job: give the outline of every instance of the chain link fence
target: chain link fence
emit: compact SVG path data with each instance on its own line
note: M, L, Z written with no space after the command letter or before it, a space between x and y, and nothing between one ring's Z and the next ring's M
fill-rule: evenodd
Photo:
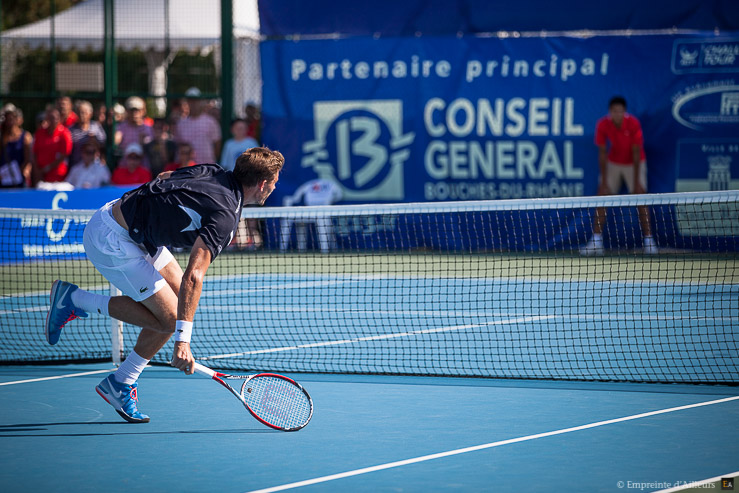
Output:
M107 137L103 153L112 169L122 151L115 137L116 129L129 115L125 104L141 97L145 104L144 123L151 126L155 120L174 126L188 111L188 101L204 102L206 110L220 122L224 141L228 138L231 118L246 116L245 109L248 103L258 110L249 113L258 115L261 102L261 75L259 69L259 25L256 0L35 0L20 7L39 13L39 19L29 21L29 11L17 16L18 5L7 0L0 3L3 24L0 33L0 99L3 105L11 103L21 112L23 128L33 133L42 126L45 109L51 105L58 106L65 120L67 107L77 115L81 106L92 107L92 119L102 125ZM232 25L222 30L222 7L231 9ZM232 74L226 81L223 74Z

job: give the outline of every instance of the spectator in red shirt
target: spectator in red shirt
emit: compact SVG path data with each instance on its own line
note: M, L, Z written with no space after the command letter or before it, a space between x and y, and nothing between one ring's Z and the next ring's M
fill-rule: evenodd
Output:
M126 148L124 157L121 164L115 169L112 176L111 183L115 185L139 185L151 181L152 177L151 173L147 168L143 167L143 149L139 144L133 143Z
M181 142L178 146L177 151L177 157L176 161L168 163L164 170L165 171L174 171L178 169L190 166L194 166L196 163L192 158L194 153L192 147L189 143L185 142Z
M615 96L609 102L609 114L598 120L596 125L595 142L599 150L598 160L600 172L598 195L618 194L624 184L630 194L642 194L647 192L647 181L646 158L643 146L643 133L638 119L626 112L626 100L620 96ZM593 235L588 243L581 250L581 255L603 255L604 251L602 235L606 219L606 208L597 208L594 222ZM642 228L644 253L651 254L659 253L652 234L649 211L646 206L638 207L640 224Z
M245 105L245 120L247 124L247 136L254 138L259 143L261 136L261 112L259 108L255 103L250 102Z
M44 120L44 125L35 132L33 145L34 165L44 182L59 182L64 181L68 171L67 159L71 153L73 143L70 131L65 126L61 124L59 111L50 105L46 110Z
M58 110L59 110L61 123L66 127L71 129L71 127L79 120L78 116L72 109L72 102L70 97L66 96L62 96L57 99L56 105Z

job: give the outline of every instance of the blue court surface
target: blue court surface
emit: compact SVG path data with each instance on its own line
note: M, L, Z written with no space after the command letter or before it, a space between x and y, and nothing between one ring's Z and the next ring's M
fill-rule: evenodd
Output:
M288 433L270 430L253 419L233 396L217 384L199 375L188 376L166 367L147 368L139 382L140 408L153 418L149 424L126 424L92 389L113 368L111 364L0 367L0 485L7 492L205 492L294 491L371 492L484 491L579 492L656 491L713 478L736 476L739 469L739 387L691 385L512 381L466 378L292 374L312 395L315 407L314 419L303 430ZM703 486L719 489L716 482Z
M5 492L240 492L293 490L311 492L572 492L669 491L712 479L698 490L719 489L717 481L739 475L739 386L702 384L737 381L736 333L739 285L717 265L713 279L690 279L701 260L647 263L636 257L621 259L637 277L609 278L614 259L533 259L502 276L495 257L476 257L473 274L449 276L434 271L436 263L410 274L382 272L380 261L367 265L368 272L324 273L322 264L309 266L313 273L213 273L204 286L193 343L195 356L212 368L257 368L285 373L302 383L314 400L314 417L305 429L290 433L275 431L257 422L230 393L206 377L185 375L167 366L148 367L139 380L140 409L153 418L149 424L126 424L93 389L114 368L113 363L0 366L0 484ZM49 347L40 332L48 306L48 291L40 286L0 298L0 350L27 360L46 356L76 360L79 347L89 359L111 357L110 319L98 315L69 324L59 345ZM131 349L138 331L127 325L121 335L125 352ZM660 281L638 279L646 267L659 274ZM575 272L600 272L598 279L582 281ZM172 343L157 354L157 363L167 362ZM428 265L434 257L410 257L415 265ZM83 286L104 294L108 288L90 283ZM630 380L696 383L623 383ZM410 372L450 376L399 376ZM395 373L391 377L356 373ZM512 257L504 265L525 262Z

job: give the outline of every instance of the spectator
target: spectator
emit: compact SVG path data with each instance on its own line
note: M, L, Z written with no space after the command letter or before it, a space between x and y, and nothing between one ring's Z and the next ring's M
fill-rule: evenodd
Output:
M78 120L78 116L72 109L72 102L70 97L66 96L62 96L57 99L56 106L59 112L60 116L60 120L63 125L67 128L71 128Z
M126 116L126 111L123 105L119 103L115 103L113 107L112 111L109 115L109 120L110 118L111 123L120 124L125 120Z
M196 162L192 158L193 154L193 150L191 145L187 142L183 142L178 145L177 154L177 160L170 163L166 166L164 171L174 171L178 169L190 166L196 165Z
M187 99L178 99L173 102L170 112L169 116L169 120L171 124L173 124L180 120L188 117L190 112L189 105Z
M33 146L33 153L36 169L41 176L41 180L45 182L63 182L68 172L68 164L67 160L72 150L72 139L70 131L65 126L61 124L59 111L54 106L49 106L45 113L44 124L35 132Z
M203 102L196 98L200 96L200 91L196 88L191 88L185 93L188 97L188 105L190 109L190 113L188 117L179 121L176 131L176 141L181 142L189 142L192 146L194 153L194 160L198 163L217 163L216 156L220 156L221 132L218 122L211 116L203 111Z
M221 118L221 114L220 101L214 99L210 99L204 103L204 112L208 114L218 122L220 122Z
M180 99L173 101L171 109L168 117L168 121L170 126L170 134L174 137L177 133L177 127L179 122L185 119L189 116L190 111L189 106L186 99Z
M177 149L177 144L171 137L169 133L169 124L164 118L156 118L153 125L154 139L143 146L145 155L147 157L153 177L157 175L164 170L165 166L175 160Z
M12 104L6 104L1 112L2 122L0 129L2 136L2 151L0 155L0 188L21 187L32 184L32 135L22 128L22 111Z
M137 144L142 147L154 139L154 133L152 127L145 124L144 118L145 114L144 110L145 106L143 99L133 96L126 100L126 108L127 114L126 119L117 127L115 137L115 143L119 148L126 149L132 144ZM143 165L148 168L149 164L144 155Z
M261 142L261 113L259 107L255 104L250 102L246 104L244 110L245 116L245 120L247 124L247 136L254 138L257 142Z
M138 143L131 143L126 149L122 163L114 170L111 182L116 185L139 185L151 181L152 177L151 172L142 165L143 161L143 149Z
M599 150L598 158L600 170L599 195L619 194L624 184L629 193L636 194L646 193L647 187L646 156L643 147L643 133L638 119L626 112L626 100L620 96L615 96L609 102L609 113L596 122L595 142ZM602 235L606 219L606 208L597 208L593 229L593 235L588 243L580 249L580 253L587 256L605 254ZM658 249L652 234L648 207L641 205L638 209L643 238L644 254L657 254Z
M103 102L97 105L94 111L94 115L93 120L100 124L104 128L109 123L108 118L107 107Z
M257 140L247 135L247 124L245 120L241 119L235 119L231 125L231 133L233 138L227 140L223 148L220 163L223 168L230 171L234 169L236 160L241 154L247 150L258 146Z
M68 175L66 181L76 188L98 188L109 183L111 179L111 175L107 165L100 161L100 147L94 138L90 138L85 141L80 150L81 160L72 166Z
M87 142L94 139L100 147L104 146L107 139L107 136L102 126L96 121L92 120L93 112L93 108L91 103L87 101L81 101L77 103L78 119L77 123L72 126L70 130L73 142L73 147L70 162L73 166L82 160L82 146Z

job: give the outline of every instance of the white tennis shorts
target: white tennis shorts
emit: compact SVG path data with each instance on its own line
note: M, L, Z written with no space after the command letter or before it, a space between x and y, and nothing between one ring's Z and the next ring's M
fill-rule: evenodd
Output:
M616 164L608 161L606 171L606 180L609 190L612 194L618 194L624 182L629 193L633 193L634 187L634 173L633 165ZM647 191L647 176L646 161L641 161L638 180L644 190Z
M112 214L112 207L115 201L111 201L96 212L85 227L83 238L85 251L89 259L101 274L124 294L139 302L149 297L164 287L168 283L159 272L174 258L167 248L160 246L154 256L149 255L144 246L133 241L126 230L116 222Z

